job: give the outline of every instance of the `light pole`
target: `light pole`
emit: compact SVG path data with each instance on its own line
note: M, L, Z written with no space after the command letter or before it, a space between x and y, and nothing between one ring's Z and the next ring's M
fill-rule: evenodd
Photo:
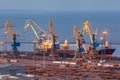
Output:
M4 46L5 50L5 55L7 52L7 48L6 41L6 37L7 31L4 31L4 36L5 34L4 38L4 42L5 40L4 44L5 48Z
M0 45L2 45L2 51L3 49L2 54L3 54L4 50L4 46L5 42L0 42ZM3 55L1 56L3 57Z
M106 52L107 45L105 44L109 42L106 41L106 35L109 33L106 31L101 32L103 33L103 39L104 39L103 43L104 47L103 45L104 50L103 48L103 54L107 53Z
M106 35L109 33L106 31L101 32L103 33L104 39L104 47L105 49L106 39Z
M36 47L37 41L35 40L32 41L34 45L34 53L36 53Z
M64 79L67 80L66 71L66 51L69 47L68 42L68 40L65 40L63 45L62 45L64 49L64 62L65 60L64 65Z
M35 80L37 80L36 77L36 47L37 41L35 40L32 41L34 45L34 61L35 73Z
M103 44L104 46L103 42L104 38L102 37L100 37L101 45L102 50L101 48L102 52L101 53L101 60L102 62L102 58L103 50Z

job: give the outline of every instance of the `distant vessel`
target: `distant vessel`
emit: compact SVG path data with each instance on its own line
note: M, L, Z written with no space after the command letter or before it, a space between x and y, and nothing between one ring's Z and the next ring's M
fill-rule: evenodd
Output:
M113 48L104 48L106 49L102 49L98 50L98 54L100 54L108 56L112 56L113 52L114 54L115 49Z
M57 54L58 53L60 57L64 57L73 58L75 54L75 52L74 54L75 50L57 50ZM112 56L113 52L114 54L115 49L113 48L104 48L106 49L101 49L96 52L98 52L98 56L99 55Z
M113 48L108 47L108 41L105 41L105 47L103 47L103 49L98 50L98 54L109 56L112 56L113 52L114 54L115 49Z

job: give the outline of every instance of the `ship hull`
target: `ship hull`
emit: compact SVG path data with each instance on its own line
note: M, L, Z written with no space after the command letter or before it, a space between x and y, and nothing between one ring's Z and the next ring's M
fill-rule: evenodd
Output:
M60 57L64 57L73 58L75 54L74 52L76 51L72 50L60 51L62 50L58 51ZM98 50L98 55L113 56L111 55L114 53L115 49L108 48L106 49L102 49Z
M113 52L114 54L115 49L107 48L105 49L98 50L98 54L102 55L111 56L112 56Z
M60 58L61 57L73 58L75 54L75 50L63 49L58 49L54 52L58 54L59 54ZM115 49L107 48L106 49L102 49L98 50L98 55L112 56L113 52L114 54ZM48 50L45 52L47 55L48 57L51 52L51 50Z

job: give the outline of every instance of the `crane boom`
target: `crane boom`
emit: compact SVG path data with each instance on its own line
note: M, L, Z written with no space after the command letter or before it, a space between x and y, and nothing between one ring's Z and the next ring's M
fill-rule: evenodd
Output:
M52 20L49 20L49 30L50 34L53 34L53 29Z
M76 38L76 47L79 53L80 52L85 52L86 50L84 46L84 40L81 35L81 33L77 31L77 27L75 23L74 25L73 32L73 34Z
M60 47L59 44L54 43L56 42L56 38L58 38L58 36L57 35L53 33L53 29L52 20L49 20L49 30L51 38L51 40L53 48L59 48Z
M24 30L25 32L28 27L32 27L31 28L33 31L37 39L40 40L42 35L43 34L47 34L41 27L40 29L40 25L39 27L36 22L32 20L27 20L24 27ZM37 28L40 32L41 31L40 37L39 34L36 29ZM35 26L34 27L34 25L35 25ZM36 27L36 28L35 29L35 27Z
M53 27L51 19L49 22L49 30L51 38L52 44L52 45L55 44L55 37L53 33Z
M12 45L12 52L15 56L17 58L19 54L19 52L17 48L17 47L21 45L19 44L21 43L17 42L17 38L18 34L14 32L14 29L12 29L12 32L11 29L12 28L14 27L13 26L9 19L5 22L4 31L5 35L7 33L7 29L5 28L8 28L8 33L10 37L11 43L12 41L11 47Z
M36 26L39 30L45 34L47 34L46 31L44 31L40 26L39 27L35 21L32 21Z
M86 19L83 24L82 31L83 34L84 32L84 31L88 34L93 47L95 48L99 46L99 44L96 40L96 35L97 33L96 32L98 31L94 32L92 31L89 23Z
M90 27L89 23L86 19L83 24L83 32L85 30L88 35L89 33L89 37L92 44L93 43L92 34L93 34L90 28Z
M73 36L76 36L77 32L77 28L75 23L74 25L73 32Z
M12 30L14 30L14 26L13 25L10 21L9 18L5 23L4 30L4 34L6 32L9 34L11 42L13 43L14 42L13 38L13 34L17 34L13 31L12 32L11 29L12 27ZM7 28L8 28L8 29L7 30ZM7 31L8 31L9 32L7 32Z
M78 49L78 40L79 38L77 34L78 33L77 30L76 24L74 24L73 32L73 36L76 36L76 46Z

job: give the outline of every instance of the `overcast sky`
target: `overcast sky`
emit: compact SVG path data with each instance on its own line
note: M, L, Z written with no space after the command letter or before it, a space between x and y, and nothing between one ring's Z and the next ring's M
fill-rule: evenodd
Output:
M0 0L0 10L9 9L18 9L16 10L23 9L38 9L42 10L57 11L74 11L89 10L120 10L120 0Z

